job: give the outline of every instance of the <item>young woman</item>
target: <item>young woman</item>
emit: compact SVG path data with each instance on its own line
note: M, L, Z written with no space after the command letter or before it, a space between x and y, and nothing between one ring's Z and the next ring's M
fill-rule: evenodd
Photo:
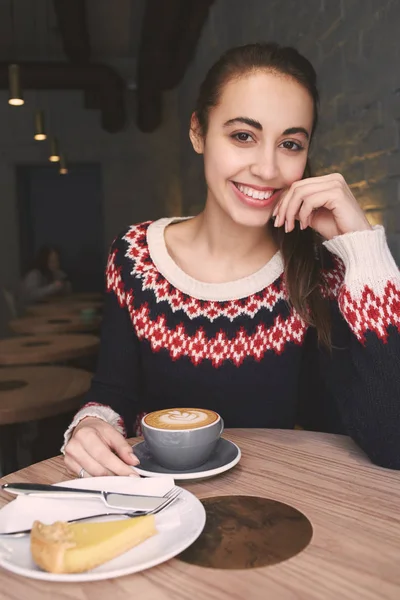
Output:
M98 368L84 406L76 416L65 436L65 461L69 470L79 475L130 474L137 461L123 435L133 433L143 413L169 407L201 407L217 410L224 418L226 427L292 428L296 423L348 433L376 464L400 469L399 361L400 357L400 275L387 246L383 227L372 228L340 173L311 178L307 158L317 122L318 97L315 72L309 62L294 49L271 44L255 44L229 50L211 69L203 82L191 122L190 137L195 151L203 155L208 192L204 212L191 219L166 219L132 226L113 242L107 268L108 294Z
M60 263L60 259L58 251L51 247L43 246L39 250L36 256L32 267L25 276L22 282L21 289L21 299L23 304L30 304L70 290L70 286L65 273L61 270Z

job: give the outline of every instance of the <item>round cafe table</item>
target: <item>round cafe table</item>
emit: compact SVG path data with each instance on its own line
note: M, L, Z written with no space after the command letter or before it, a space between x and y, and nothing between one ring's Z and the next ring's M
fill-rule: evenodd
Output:
M87 334L75 334L71 335L65 334L66 335L21 336L19 337L7 338L0 340L0 366L39 364L52 363L66 361L80 358L92 355L98 350L99 344L99 338L93 335Z
M70 367L52 366L32 366L28 367L8 367L0 369L0 451L1 471L7 473L14 469L17 461L16 453L17 441L16 424L31 421L37 421L76 410L82 402L83 396L90 387L92 374L84 370ZM45 437L51 436L51 432L44 432Z
M243 430L226 430L224 436L238 444L243 452L241 462L233 469L222 475L203 481L180 483L207 504L217 497L220 502L231 496L267 498L293 507L307 517L312 527L312 537L304 549L288 560L260 568L226 569L205 568L180 556L152 569L119 579L91 583L67 585L28 580L0 569L0 585L3 600L25 599L38 600L67 593L68 598L124 600L129 597L163 600L232 600L339 600L398 600L400 596L400 472L383 469L373 465L348 437L302 431L276 430ZM28 482L55 483L71 478L65 469L60 456L5 477L0 483L23 481ZM229 540L232 533L245 530L251 515L241 512L239 502L236 514L229 513L223 527L214 527L218 515L206 520L207 542L211 548L223 545L225 537ZM266 527L280 527L280 514L277 510L266 521ZM235 558L228 542L225 551L225 561ZM295 523L287 522L286 544L291 544L290 529ZM11 500L11 495L0 493L0 506ZM245 551L251 552L251 538ZM213 561L212 549L206 559ZM199 563L205 558L198 552ZM192 558L196 559L196 552L192 552ZM277 544L283 540L275 538Z
M71 292L73 293L62 295L55 295L41 301L40 304L51 303L64 303L85 302L89 302L93 303L96 302L101 303L103 299L103 294L98 292Z
M47 317L55 315L60 315L71 314L75 315L80 314L84 311L91 311L95 314L103 307L103 303L99 302L77 301L72 301L67 303L55 302L56 303L37 304L27 307L26 314L32 316Z
M101 318L95 315L87 319L78 314L72 314L67 311L62 311L64 312L46 316L28 316L14 319L9 322L9 328L14 332L20 334L52 334L97 331L99 329Z

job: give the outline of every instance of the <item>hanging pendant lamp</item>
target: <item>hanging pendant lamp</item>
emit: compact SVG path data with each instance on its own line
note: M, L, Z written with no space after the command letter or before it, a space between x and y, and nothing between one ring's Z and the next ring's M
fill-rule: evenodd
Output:
M47 135L45 129L45 119L43 110L36 110L35 115L35 128L34 139L38 141L42 141L47 139Z
M61 154L60 159L59 168L59 172L61 175L65 175L68 174L68 168L66 159L64 154Z
M20 106L24 104L24 102L21 84L20 69L19 65L15 64L10 64L8 68L9 92L9 98L8 103L13 106Z
M49 161L52 162L59 162L60 160L60 155L58 142L57 138L53 137L50 140L50 150Z

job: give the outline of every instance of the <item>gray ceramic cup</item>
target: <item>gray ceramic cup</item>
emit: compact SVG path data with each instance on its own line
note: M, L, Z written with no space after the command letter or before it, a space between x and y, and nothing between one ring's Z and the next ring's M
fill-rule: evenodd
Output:
M224 422L218 414L218 419L211 424L196 428L190 429L178 429L174 430L157 428L146 424L144 416L141 422L143 435L146 443L153 457L158 464L170 470L179 471L183 471L199 467L207 461L214 451L224 429Z

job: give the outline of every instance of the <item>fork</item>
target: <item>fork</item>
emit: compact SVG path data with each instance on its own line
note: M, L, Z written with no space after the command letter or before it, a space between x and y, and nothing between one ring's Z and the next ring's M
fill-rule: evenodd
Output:
M148 511L120 512L122 513L109 512L68 520L67 523L75 523L108 516L122 516L130 518L138 516L143 516L157 514L164 510L172 504L178 499L182 492L176 485L171 490L164 495L165 501L155 509ZM11 537L15 538L22 537L30 533L32 529L21 530L12 532L0 533L0 538L6 537L10 538Z

